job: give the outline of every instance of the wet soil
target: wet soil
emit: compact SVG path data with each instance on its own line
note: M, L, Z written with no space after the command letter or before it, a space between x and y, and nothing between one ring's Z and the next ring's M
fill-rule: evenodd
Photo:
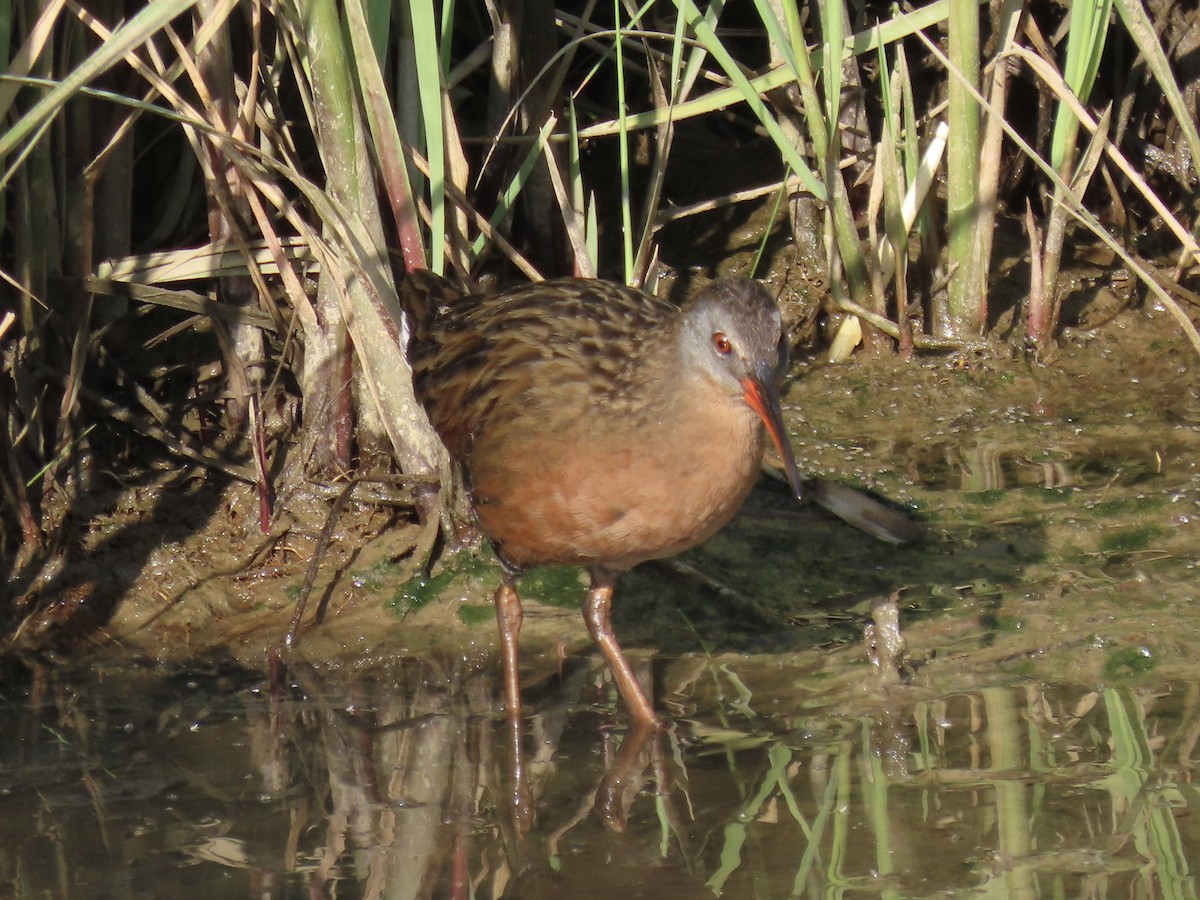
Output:
M52 584L79 603L120 588L102 626L59 653L28 658L1 695L0 872L18 896L303 896L450 896L470 885L476 896L795 896L847 890L889 896L1046 895L1197 896L1200 795L1193 783L1200 732L1200 605L1200 364L1163 313L1132 310L1093 331L1075 334L1041 363L1008 347L910 362L861 356L846 364L801 366L784 395L790 432L802 470L872 492L913 512L928 532L918 545L888 546L813 507L800 507L768 475L727 530L677 561L640 567L618 583L615 627L671 725L662 735L631 733L577 613L583 588L578 572L551 570L528 577L522 665L528 716L519 739L527 756L518 780L499 698L490 594L498 581L494 563L464 555L414 581L419 527L375 506L349 509L324 560L314 596L328 606L323 624L305 627L299 648L277 656L321 521L315 516L267 556L255 554L253 494L196 475L154 474L94 495L87 536ZM880 676L863 642L864 626L886 598L895 598L908 651L900 684Z

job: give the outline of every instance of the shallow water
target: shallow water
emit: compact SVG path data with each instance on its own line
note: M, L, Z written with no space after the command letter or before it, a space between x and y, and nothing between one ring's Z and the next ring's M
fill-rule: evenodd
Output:
M598 656L528 641L519 770L498 695L498 671L484 640L420 650L365 668L297 656L271 667L210 654L166 667L135 665L114 646L61 663L12 664L0 696L0 893L18 897L818 897L1197 897L1200 863L1200 795L1194 782L1200 737L1200 603L1200 411L1192 361L1164 350L1148 361L1104 362L1089 369L1008 367L1001 373L872 363L815 373L792 389L796 449L808 471L859 483L918 510L930 533L921 546L888 547L769 488L756 492L744 514L712 542L686 556L687 573L658 565L632 572L617 587L616 626L669 724L660 735L629 731ZM898 604L909 653L900 676L873 667L861 638L865 622L890 597ZM531 583L529 595L575 610L579 589L572 578ZM487 584L456 601L459 618L490 634ZM531 620L554 608L531 603Z
M58 683L39 698L9 691L4 698L0 869L13 897L470 896L550 897L669 896L779 897L860 894L894 897L969 896L1195 897L1200 841L1199 797L1192 779L1200 720L1200 684L1173 680L1095 687L1035 682L988 671L944 690L933 677L874 696L830 676L808 680L778 656L672 662L664 674L687 695L667 732L649 736L615 730L607 708L583 703L597 683L581 666L565 678L584 695L571 704L542 703L526 725L528 790L534 821L524 837L502 721L493 716L492 674L408 669L352 683L293 671L274 688L248 672L111 675L91 684Z

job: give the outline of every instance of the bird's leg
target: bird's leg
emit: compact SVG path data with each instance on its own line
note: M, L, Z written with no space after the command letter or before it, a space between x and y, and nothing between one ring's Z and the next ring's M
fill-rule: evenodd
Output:
M522 604L514 584L506 577L495 592L494 601L501 644L505 694L505 707L510 720L519 721L522 715L519 675L519 635L523 618Z
M628 661L622 651L611 628L611 603L615 577L602 572L593 571L591 583L584 606L584 616L590 633L600 649L613 675L619 690L635 720L645 725L659 725L651 702L638 682Z
M519 678L519 634L523 618L522 604L514 585L505 579L497 590L494 598L497 620L502 646L502 658L505 687L505 705L510 719L520 719L522 713Z
M526 782L523 749L522 709L519 678L518 641L523 615L521 601L514 585L506 577L497 590L494 599L502 647L502 661L504 673L506 715L512 764L512 817L518 834L524 835L529 832L533 818L533 807Z

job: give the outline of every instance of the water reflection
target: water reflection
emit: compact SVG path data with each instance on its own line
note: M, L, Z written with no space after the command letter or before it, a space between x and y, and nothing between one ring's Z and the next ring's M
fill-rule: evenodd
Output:
M1049 490L1138 485L1163 475L1166 459L1185 464L1191 459L1189 450L1176 454L1164 446L1156 447L1130 440L1101 446L1082 439L1072 442L1055 433L1052 439L946 439L930 438L918 444L888 447L907 458L906 472L914 483L937 489L974 493L1026 487L1039 487Z
M271 679L218 664L207 672L115 674L93 669L85 679L40 671L20 689L7 687L0 712L0 875L15 897L195 896L480 897L653 896L802 897L852 893L893 898L937 895L1196 897L1200 798L1192 781L1200 722L1200 686L1194 683L1108 688L1000 683L941 693L927 670L910 686L826 684L823 694L782 689L797 676L784 658L669 661L658 672L679 713L664 732L626 732L615 726L599 666L575 665L534 700L521 741L525 777L518 776L491 666L415 660L361 679L298 665Z

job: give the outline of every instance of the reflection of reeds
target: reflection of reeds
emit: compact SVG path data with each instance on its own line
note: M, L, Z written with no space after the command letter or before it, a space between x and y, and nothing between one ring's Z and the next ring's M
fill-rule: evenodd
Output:
M1143 700L1130 691L1111 689L1103 691L1102 700L1111 735L1113 773L1103 782L1111 797L1113 830L1108 842L1108 852L1118 853L1130 840L1147 868L1147 894L1167 898L1194 898L1200 894L1197 884L1196 853L1189 848L1180 830L1173 809L1189 809L1195 801L1194 792L1189 790L1186 797L1174 778L1156 765L1157 754L1154 748L1160 741L1152 738L1147 726Z
M340 681L310 670L296 673L305 700L300 708L284 703L275 709L286 724L280 736L306 758L305 770L322 814L310 824L324 823L323 850L310 882L312 889L322 893L344 879L361 882L366 896L419 897L427 894L430 879L456 882L466 870L486 894L500 896L513 866L503 847L514 836L499 824L505 808L505 781L491 752L491 698L489 674L414 662L391 670L395 681ZM481 856L475 840L482 805L496 810ZM309 706L315 714L299 712Z
M754 786L707 856L716 868L708 884L717 892L738 893L744 884L786 884L785 871L795 872L790 896L803 896L838 885L897 897L966 887L964 862L975 868L974 890L996 890L1008 896L1038 896L1058 890L1072 895L1101 882L1110 890L1134 889L1139 896L1195 896L1196 877L1187 860L1196 852L1178 826L1174 810L1193 806L1149 748L1145 708L1131 689L1111 690L1077 700L1073 717L1055 710L1072 704L1036 689L991 688L957 699L952 706L920 704L907 711L889 699L882 710L862 717L858 739L834 725L842 740L806 748L767 745ZM920 750L910 773L887 765L892 753L904 754L913 727ZM797 776L809 767L812 796L797 791ZM1095 789L1107 789L1111 801L1097 809ZM1155 881L1142 883L1138 861L1149 866ZM1111 737L1098 728L1105 712L1112 727ZM963 735L952 743L945 740L956 731Z
M693 724L681 720L666 733L607 734L604 715L578 705L579 678L567 679L568 697L547 691L525 733L534 826L523 838L513 820L510 762L492 674L449 660L404 663L362 678L300 666L276 686L232 682L236 674L174 678L147 673L69 683L43 672L34 701L0 703L0 872L12 882L18 871L24 896L64 896L114 883L245 894L252 884L374 897L582 895L590 884L621 890L653 878L732 896L825 896L836 890L891 897L986 891L1020 895L1196 897L1196 836L1187 826L1199 802L1188 776L1200 712L1200 684L1089 689L1001 683L984 673L963 671L958 680L926 670L918 686L864 692L861 665L826 681L825 692L793 710L759 684L780 668L775 660L721 662L712 691L733 671L758 709L775 708L772 718L756 717L744 703L726 713L726 728L710 727L721 710L704 691L694 697Z

